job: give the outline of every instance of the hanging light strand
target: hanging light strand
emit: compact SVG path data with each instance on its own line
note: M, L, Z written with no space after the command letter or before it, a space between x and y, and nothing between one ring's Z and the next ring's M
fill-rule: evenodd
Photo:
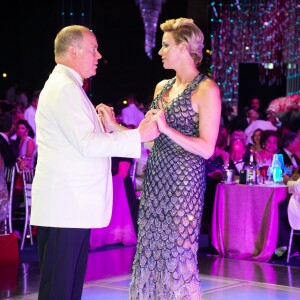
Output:
M163 0L136 0L136 3L139 5L140 9L141 15L143 19L145 31L145 51L147 55L151 60L152 58L152 50L155 46L156 42L156 36L157 24L162 5Z

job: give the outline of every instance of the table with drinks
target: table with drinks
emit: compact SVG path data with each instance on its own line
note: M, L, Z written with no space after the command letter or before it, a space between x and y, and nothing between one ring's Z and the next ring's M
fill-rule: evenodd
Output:
M245 259L249 260L267 262L275 251L276 247L278 231L278 204L288 198L288 189L286 185L273 183L254 185L250 185L235 183L218 183L216 191L212 219L212 230L211 235L212 243L221 256L238 259Z
M281 165L277 164L276 159L273 160L272 166L264 168L258 168L253 164L248 164L242 172L238 182L232 180L232 175L229 170L225 170L223 179L223 182L218 184L215 195L212 219L212 231L211 233L212 243L221 256L238 259L244 259L256 261L267 262L275 251L276 247L278 231L278 204L284 201L288 201L289 195L287 186L282 183L282 169Z

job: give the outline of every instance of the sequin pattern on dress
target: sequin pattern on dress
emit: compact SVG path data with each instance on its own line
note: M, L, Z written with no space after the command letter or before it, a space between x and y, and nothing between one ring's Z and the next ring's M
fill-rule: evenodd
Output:
M137 249L133 265L132 281L130 287L130 299L151 299L155 300L188 299L201 299L201 289L197 258L198 242L203 205L203 201L205 189L205 161L201 156L188 152L162 133L156 140L148 159L139 211L139 229ZM165 109L166 120L170 126L187 136L199 137L199 115L193 109L191 103L191 94L206 76L197 75L181 94L170 103ZM175 78L172 78L153 101L151 108L157 108L162 95L174 84Z

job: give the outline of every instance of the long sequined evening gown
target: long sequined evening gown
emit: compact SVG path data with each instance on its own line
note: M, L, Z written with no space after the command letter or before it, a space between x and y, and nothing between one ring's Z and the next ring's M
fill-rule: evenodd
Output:
M205 188L205 161L201 156L188 152L162 133L156 140L149 157L145 174L143 191L141 196L138 221L139 225L138 244L133 266L133 271L129 298L142 300L201 299L201 290L197 259L198 241ZM199 73L178 97L174 99L165 109L166 120L170 126L187 136L198 137L199 115L193 109L191 103L191 94L205 77ZM153 101L151 108L157 108L162 96L176 82L174 77L166 85Z

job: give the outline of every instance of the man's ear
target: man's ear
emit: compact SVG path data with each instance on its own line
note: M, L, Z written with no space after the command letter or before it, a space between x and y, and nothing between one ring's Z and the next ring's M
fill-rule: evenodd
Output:
M71 56L72 57L76 57L77 55L77 47L76 47L72 45L69 47L69 52Z

